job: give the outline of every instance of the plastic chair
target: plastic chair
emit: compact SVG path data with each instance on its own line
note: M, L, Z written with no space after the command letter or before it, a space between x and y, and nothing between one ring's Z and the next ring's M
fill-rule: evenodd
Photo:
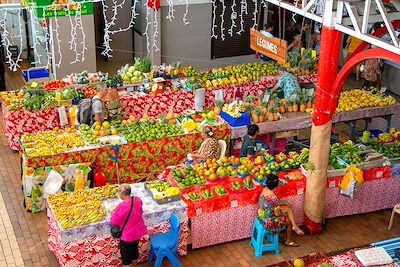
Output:
M279 248L279 235L277 234L273 235L269 234L261 224L257 218L256 218L254 222L251 238L250 242L250 246L254 247L255 251L255 256L258 258L262 257L262 253L268 251L274 251L276 256L279 256L280 253ZM268 244L264 244L264 240L266 237L269 243Z
M225 154L227 146L226 142L223 140L218 140L218 143L220 147L220 156L219 160L220 159L225 156Z
M149 261L151 264L156 256L156 260L154 266L156 267L160 267L164 258L167 257L174 267L182 267L182 266L178 259L178 247L181 228L180 221L178 216L172 213L170 220L170 228L169 232L164 234L156 234L150 237L150 242L151 246L149 256Z
M398 205L394 205L396 206L393 208L390 220L388 228L390 230L392 228L393 224L394 217L395 213L400 214L400 204L396 204Z

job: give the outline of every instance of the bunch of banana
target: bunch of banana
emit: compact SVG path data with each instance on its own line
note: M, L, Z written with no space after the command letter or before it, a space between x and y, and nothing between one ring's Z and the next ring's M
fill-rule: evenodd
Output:
M75 146L76 147L81 147L85 146L84 140L82 138L78 133L74 132L69 134L68 133L68 137Z
M43 101L42 108L46 109L53 108L58 106L58 102L57 101L53 95L54 94L46 94L44 97Z
M309 158L309 149L307 148L303 148L301 151L300 155L295 159L300 163L304 163L308 162Z
M26 150L28 151L26 152L28 157L31 158L39 157L40 155L38 150L33 148L33 149Z

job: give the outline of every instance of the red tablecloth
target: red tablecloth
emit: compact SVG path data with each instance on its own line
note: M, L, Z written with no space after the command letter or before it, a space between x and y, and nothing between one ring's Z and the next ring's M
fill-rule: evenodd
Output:
M60 229L53 216L48 214L48 242L49 250L53 252L61 266L70 267L91 267L96 266L101 267L108 266L121 267L122 263L120 258L119 241L111 237L111 235L103 235L95 236L74 242L62 243L60 241ZM140 239L139 246L139 262L143 262L147 260L150 249L149 237L157 233L168 233L170 225L168 221L158 226L148 226L148 233ZM187 254L188 222L189 220L181 221L181 235L179 241L178 253L181 257Z

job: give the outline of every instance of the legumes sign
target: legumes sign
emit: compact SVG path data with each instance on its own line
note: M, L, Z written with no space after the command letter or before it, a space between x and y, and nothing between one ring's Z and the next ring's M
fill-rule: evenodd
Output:
M287 56L287 41L277 38L270 38L265 36L257 30L251 28L250 33L250 48L260 53L277 61L282 64L286 64Z

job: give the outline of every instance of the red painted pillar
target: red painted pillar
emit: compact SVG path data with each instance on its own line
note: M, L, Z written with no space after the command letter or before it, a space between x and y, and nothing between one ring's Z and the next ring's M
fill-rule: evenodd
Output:
M327 173L326 173L328 165L330 149L330 138L332 122L331 103L337 99L339 95L332 95L332 90L338 71L338 66L339 56L341 49L341 32L334 29L323 26L322 30L321 47L318 68L315 104L310 144L310 162L316 167L307 178L304 206L305 218L304 225L309 233L314 234L319 234L322 230L321 224L323 219Z

